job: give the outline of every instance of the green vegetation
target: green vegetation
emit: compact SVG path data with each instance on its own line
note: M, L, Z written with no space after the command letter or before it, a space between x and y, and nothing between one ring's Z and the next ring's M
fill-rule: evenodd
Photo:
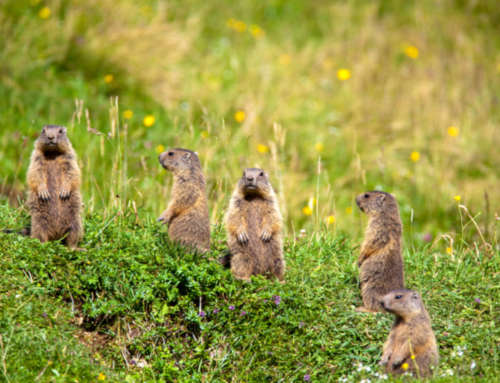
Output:
M6 0L0 4L1 35L0 44L0 147L3 153L1 186L21 193L33 140L44 123L66 124L83 168L83 190L88 212L108 213L108 209L123 208L134 202L143 213L156 217L164 207L170 185L157 161L157 152L172 145L198 150L207 176L212 218L220 218L242 167L258 165L270 172L290 231L321 228L329 215L336 218L328 229L359 236L362 227L352 204L357 193L376 188L397 194L406 222L411 216L415 241L428 233L435 237L462 229L454 197L458 196L486 233L494 232L494 210L500 203L497 185L500 166L496 152L500 144L498 94L500 83L497 24L500 17L495 1L408 1L403 7L392 1L311 2L299 0L255 2L182 1ZM466 236L478 235L473 228Z
M0 234L2 280L0 284L0 329L3 381L41 381L54 382L95 381L101 373L109 381L232 381L303 381L305 375L311 375L311 381L335 381L346 377L355 382L363 378L373 379L380 371L377 363L393 318L386 314L369 315L354 312L354 308L361 304L357 281L356 252L348 239L325 234L286 241L288 271L285 285L259 277L248 284L233 280L229 271L213 261L224 253L224 237L218 227L214 229L214 251L204 256L190 254L166 241L159 226L149 220L138 219L131 210L122 216L114 215L107 219L96 215L87 218L83 246L88 252L71 252L58 243L43 244L20 236ZM431 315L441 354L441 361L437 376L448 376L448 380L495 379L499 371L498 339L500 334L496 316L498 312L500 258L462 250L453 258L427 247L405 252L406 277L409 287L421 291ZM26 216L5 206L0 206L0 227L27 221Z
M500 165L499 159L500 13L496 0L340 1L271 0L267 1L134 0L1 0L0 6L0 228L19 228L30 222L24 205L25 175L34 141L44 123L66 124L82 169L85 214L84 252L70 252L57 243L45 244L15 235L0 234L0 382L129 381L303 381L307 374L314 381L374 379L381 348L393 319L387 315L362 315L353 311L360 302L355 261L365 221L354 205L355 194L375 188L394 193L399 201L404 228L407 285L421 291L431 315L442 358L436 380L494 381L500 371L498 330ZM261 166L270 172L286 222L287 284L257 278L247 285L236 281L215 260L226 253L225 236L220 224L232 190L244 166ZM212 253L199 257L167 242L164 228L153 223L167 203L172 178L158 165L157 154L169 146L198 150L206 174L214 238Z

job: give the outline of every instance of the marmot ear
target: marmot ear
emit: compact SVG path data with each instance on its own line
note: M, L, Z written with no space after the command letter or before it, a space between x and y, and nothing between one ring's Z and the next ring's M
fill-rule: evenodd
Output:
M416 299L414 300L418 299L418 294L417 293L413 293L412 298L412 299Z
M184 158L189 160L191 157L191 153L189 152L187 152L184 154Z
M382 206L386 198L386 195L385 194L381 194L377 197L379 198L376 198L376 202L379 207L383 207Z

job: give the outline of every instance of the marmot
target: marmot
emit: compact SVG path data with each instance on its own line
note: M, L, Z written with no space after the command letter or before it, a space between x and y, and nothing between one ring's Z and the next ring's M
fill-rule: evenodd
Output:
M383 297L380 303L383 309L397 316L389 335L388 339L384 345L382 358L380 364L386 366L386 372L397 375L408 371L419 377L425 377L432 374L431 366L437 365L439 360L438 350L435 337L431 327L430 318L418 293L412 290L403 289L390 292Z
M225 220L229 246L231 270L235 278L248 281L251 275L264 274L272 274L282 281L284 276L285 266L282 245L282 218L280 213L276 196L267 175L262 169L252 168L246 168L231 198Z
M193 247L202 252L208 251L210 246L210 231L209 214L206 193L206 185L198 155L192 151L180 148L174 148L160 154L159 161L162 166L173 173L174 181L170 201L167 208L157 220L167 224L169 237L173 240L187 246Z
M358 260L358 265L360 269L360 281L361 293L364 306L356 310L364 312L374 312L381 311L380 300L384 295L393 290L404 288L404 280L403 261L401 251L401 243L402 227L397 202L391 194L379 191L373 191L357 195L356 202L362 212L367 214L369 218L368 224Z
M77 160L76 154L67 136L66 127L55 125L45 125L37 139L33 150L27 175L27 181L29 188L28 204L31 215L31 237L37 238L42 242L63 239L67 246L74 249L82 238L83 232L81 216L81 195L80 191L81 175Z

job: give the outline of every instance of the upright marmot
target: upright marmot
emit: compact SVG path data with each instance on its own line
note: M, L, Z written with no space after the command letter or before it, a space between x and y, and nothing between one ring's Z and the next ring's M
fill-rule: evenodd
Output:
M67 136L66 128L62 126L52 125L43 126L42 131L35 144L27 174L27 181L29 188L28 204L31 215L31 236L38 239L42 242L53 240L63 239L68 247L75 248L82 237L83 231L81 217L81 196L80 192L81 176L79 167L77 163L76 154Z
M168 225L168 234L171 239L185 245L193 247L203 252L208 251L210 244L210 232L209 215L207 203L206 192L205 179L203 175L200 161L196 153L186 149L174 148L160 154L159 161L162 166L173 173L174 181L170 201L167 208L157 220Z
M364 306L357 309L358 311L371 312L381 311L380 300L384 295L393 290L404 288L404 280L403 261L401 251L401 244L402 226L396 200L391 194L378 191L371 191L357 196L356 202L362 212L367 214L369 218L368 224L358 260L358 265L360 269L360 279L361 293Z
M274 274L279 280L283 280L285 265L282 246L282 218L280 213L276 196L267 175L262 169L248 168L244 172L231 198L229 209L225 219L228 238L228 243L231 256L231 270L236 279L249 280L251 275L264 274Z
M386 372L397 375L408 371L419 377L425 377L432 374L431 367L438 364L439 358L435 336L432 330L430 318L418 293L411 290L402 289L393 291L385 295L380 302L381 306L388 312L395 314L396 318L387 340L384 345L382 358L380 364L386 366Z

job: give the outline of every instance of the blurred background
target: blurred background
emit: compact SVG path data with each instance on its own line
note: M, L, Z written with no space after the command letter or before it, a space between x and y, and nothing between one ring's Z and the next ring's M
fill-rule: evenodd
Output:
M356 195L366 190L378 189L393 193L398 199L407 237L413 242L435 242L451 253L456 233L467 240L495 241L498 229L500 157L500 9L496 0L342 1L272 0L261 1L133 0L1 0L0 5L0 186L2 198L17 206L25 194L25 176L33 143L44 124L64 124L80 158L86 214L107 214L134 208L142 219L155 219L166 206L173 178L157 163L158 154L169 147L183 147L198 151L207 178L212 222L220 222L232 191L244 167L262 167L268 171L277 192L290 236L322 229L359 236L366 222L353 202Z

